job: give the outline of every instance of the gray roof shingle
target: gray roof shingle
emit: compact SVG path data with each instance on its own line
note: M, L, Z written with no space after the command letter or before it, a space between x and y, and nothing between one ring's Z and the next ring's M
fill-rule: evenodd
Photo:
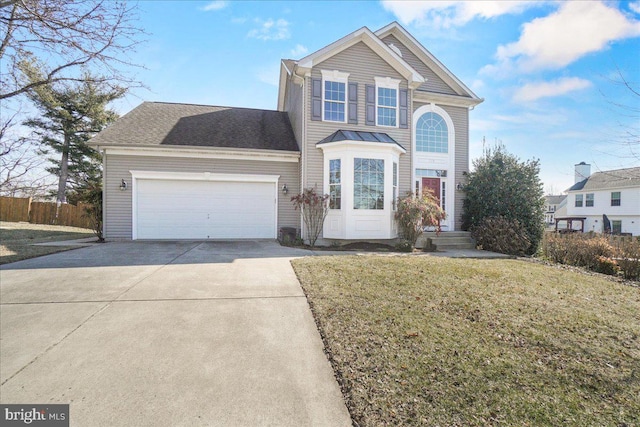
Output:
M269 110L156 102L144 102L91 139L91 145L189 146L299 151L298 146L287 113Z
M566 191L590 191L604 189L610 189L634 187L640 187L640 167L632 167L634 168L629 168L606 171L596 172L586 179L575 184Z

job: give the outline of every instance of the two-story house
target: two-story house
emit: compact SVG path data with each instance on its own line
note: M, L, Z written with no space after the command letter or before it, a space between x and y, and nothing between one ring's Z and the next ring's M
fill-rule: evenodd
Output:
M555 216L556 212L561 206L565 201L567 195L546 195L545 198L545 206L546 208L544 216L545 216L545 225L555 225Z
M442 230L459 230L464 194L456 189L469 165L469 110L482 101L400 25L395 22L375 32L364 27L299 60L281 60L278 111L225 107L145 102L100 133L91 143L104 154L104 230L106 238L155 239L275 238L281 227L304 229L300 215L290 202L291 195L311 186L330 196L330 208L321 237L327 242L334 240L385 240L397 237L394 215L396 198L411 191L433 190L448 215Z
M576 166L576 183L567 190L566 217L563 211L563 218L580 219L583 223L584 232L593 231L599 233L605 232L616 234L627 233L636 236L640 235L640 167L613 170L590 173L590 165L583 162Z

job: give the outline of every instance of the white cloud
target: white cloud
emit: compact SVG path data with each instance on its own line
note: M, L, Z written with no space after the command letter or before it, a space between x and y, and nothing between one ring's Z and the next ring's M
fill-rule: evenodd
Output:
M259 27L252 30L246 35L249 37L267 41L272 40L281 40L290 38L289 22L283 19L273 20L272 18L265 21L258 19L254 20L259 24Z
M506 14L517 14L530 7L541 5L540 1L500 1L492 0L464 1L405 1L383 0L382 4L385 9L393 13L405 25L413 23L439 28L450 28L456 26L462 26L476 18L489 19Z
M635 1L637 2L632 2L628 5L631 10L637 14L640 14L640 1Z
M278 63L262 67L257 70L255 74L259 81L274 86L279 87L279 74L280 68Z
M519 71L526 72L543 69L557 69L565 66L590 53L606 49L609 44L615 41L640 35L640 21L631 19L614 7L610 7L603 3L592 1L564 1L557 11L545 17L535 19L524 25L520 38L517 42L499 46L497 50L498 68L515 66Z
M308 49L304 46L300 44L297 44L290 52L291 56L295 58L297 57L301 57L308 52Z
M221 0L217 0L209 3L202 7L201 10L206 11L215 11L220 10L228 6L228 2L226 1Z
M527 83L516 91L513 97L514 101L522 103L534 101L542 98L559 96L571 92L588 88L592 86L592 83L588 80L575 77L565 77L549 82L541 82Z

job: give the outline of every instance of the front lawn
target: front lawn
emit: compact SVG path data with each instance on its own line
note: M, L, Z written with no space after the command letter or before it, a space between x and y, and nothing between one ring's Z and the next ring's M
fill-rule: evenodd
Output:
M0 264L4 264L21 260L68 250L77 247L71 246L35 246L34 243L43 243L94 237L92 230L73 227L25 223L7 222L0 222Z
M518 260L480 260L406 256L372 256L309 257L292 261L294 268L307 295L352 416L359 426L399 425L452 426L477 426L494 425L633 426L640 418L640 289L601 277Z

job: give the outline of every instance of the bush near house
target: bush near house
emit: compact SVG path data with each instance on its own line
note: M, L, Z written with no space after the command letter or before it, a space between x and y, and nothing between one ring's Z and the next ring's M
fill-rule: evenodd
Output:
M446 218L446 214L431 191L424 191L421 197L415 196L412 192L408 192L406 196L398 198L395 216L403 242L398 245L398 249L407 252L414 249L417 240L423 232L424 227L435 226L440 232L440 222Z
M303 219L306 229L306 236L309 241L309 246L314 247L317 240L323 228L324 221L328 213L329 207L328 200L330 195L326 194L322 195L318 194L315 188L306 188L299 194L291 197L291 201L294 205L294 209L302 211Z
M522 162L515 156L507 152L504 146L496 145L495 147L486 149L481 157L473 161L474 170L467 175L467 182L464 186L465 198L463 205L462 228L465 230L478 229L486 218L501 216L511 220L517 220L522 227L530 244L525 252L528 256L536 253L544 232L544 207L545 203L542 183L539 178L539 161L533 160Z
M509 219L502 216L484 218L479 225L471 228L472 237L475 239L477 244L485 250L512 255L523 256L531 245L531 243L527 236L526 231L517 219Z
M542 243L542 256L553 262L586 268L593 271L611 275L616 275L619 271L626 280L640 280L640 239L632 239L624 240L617 244L612 244L609 237L593 233L575 234L546 233Z

